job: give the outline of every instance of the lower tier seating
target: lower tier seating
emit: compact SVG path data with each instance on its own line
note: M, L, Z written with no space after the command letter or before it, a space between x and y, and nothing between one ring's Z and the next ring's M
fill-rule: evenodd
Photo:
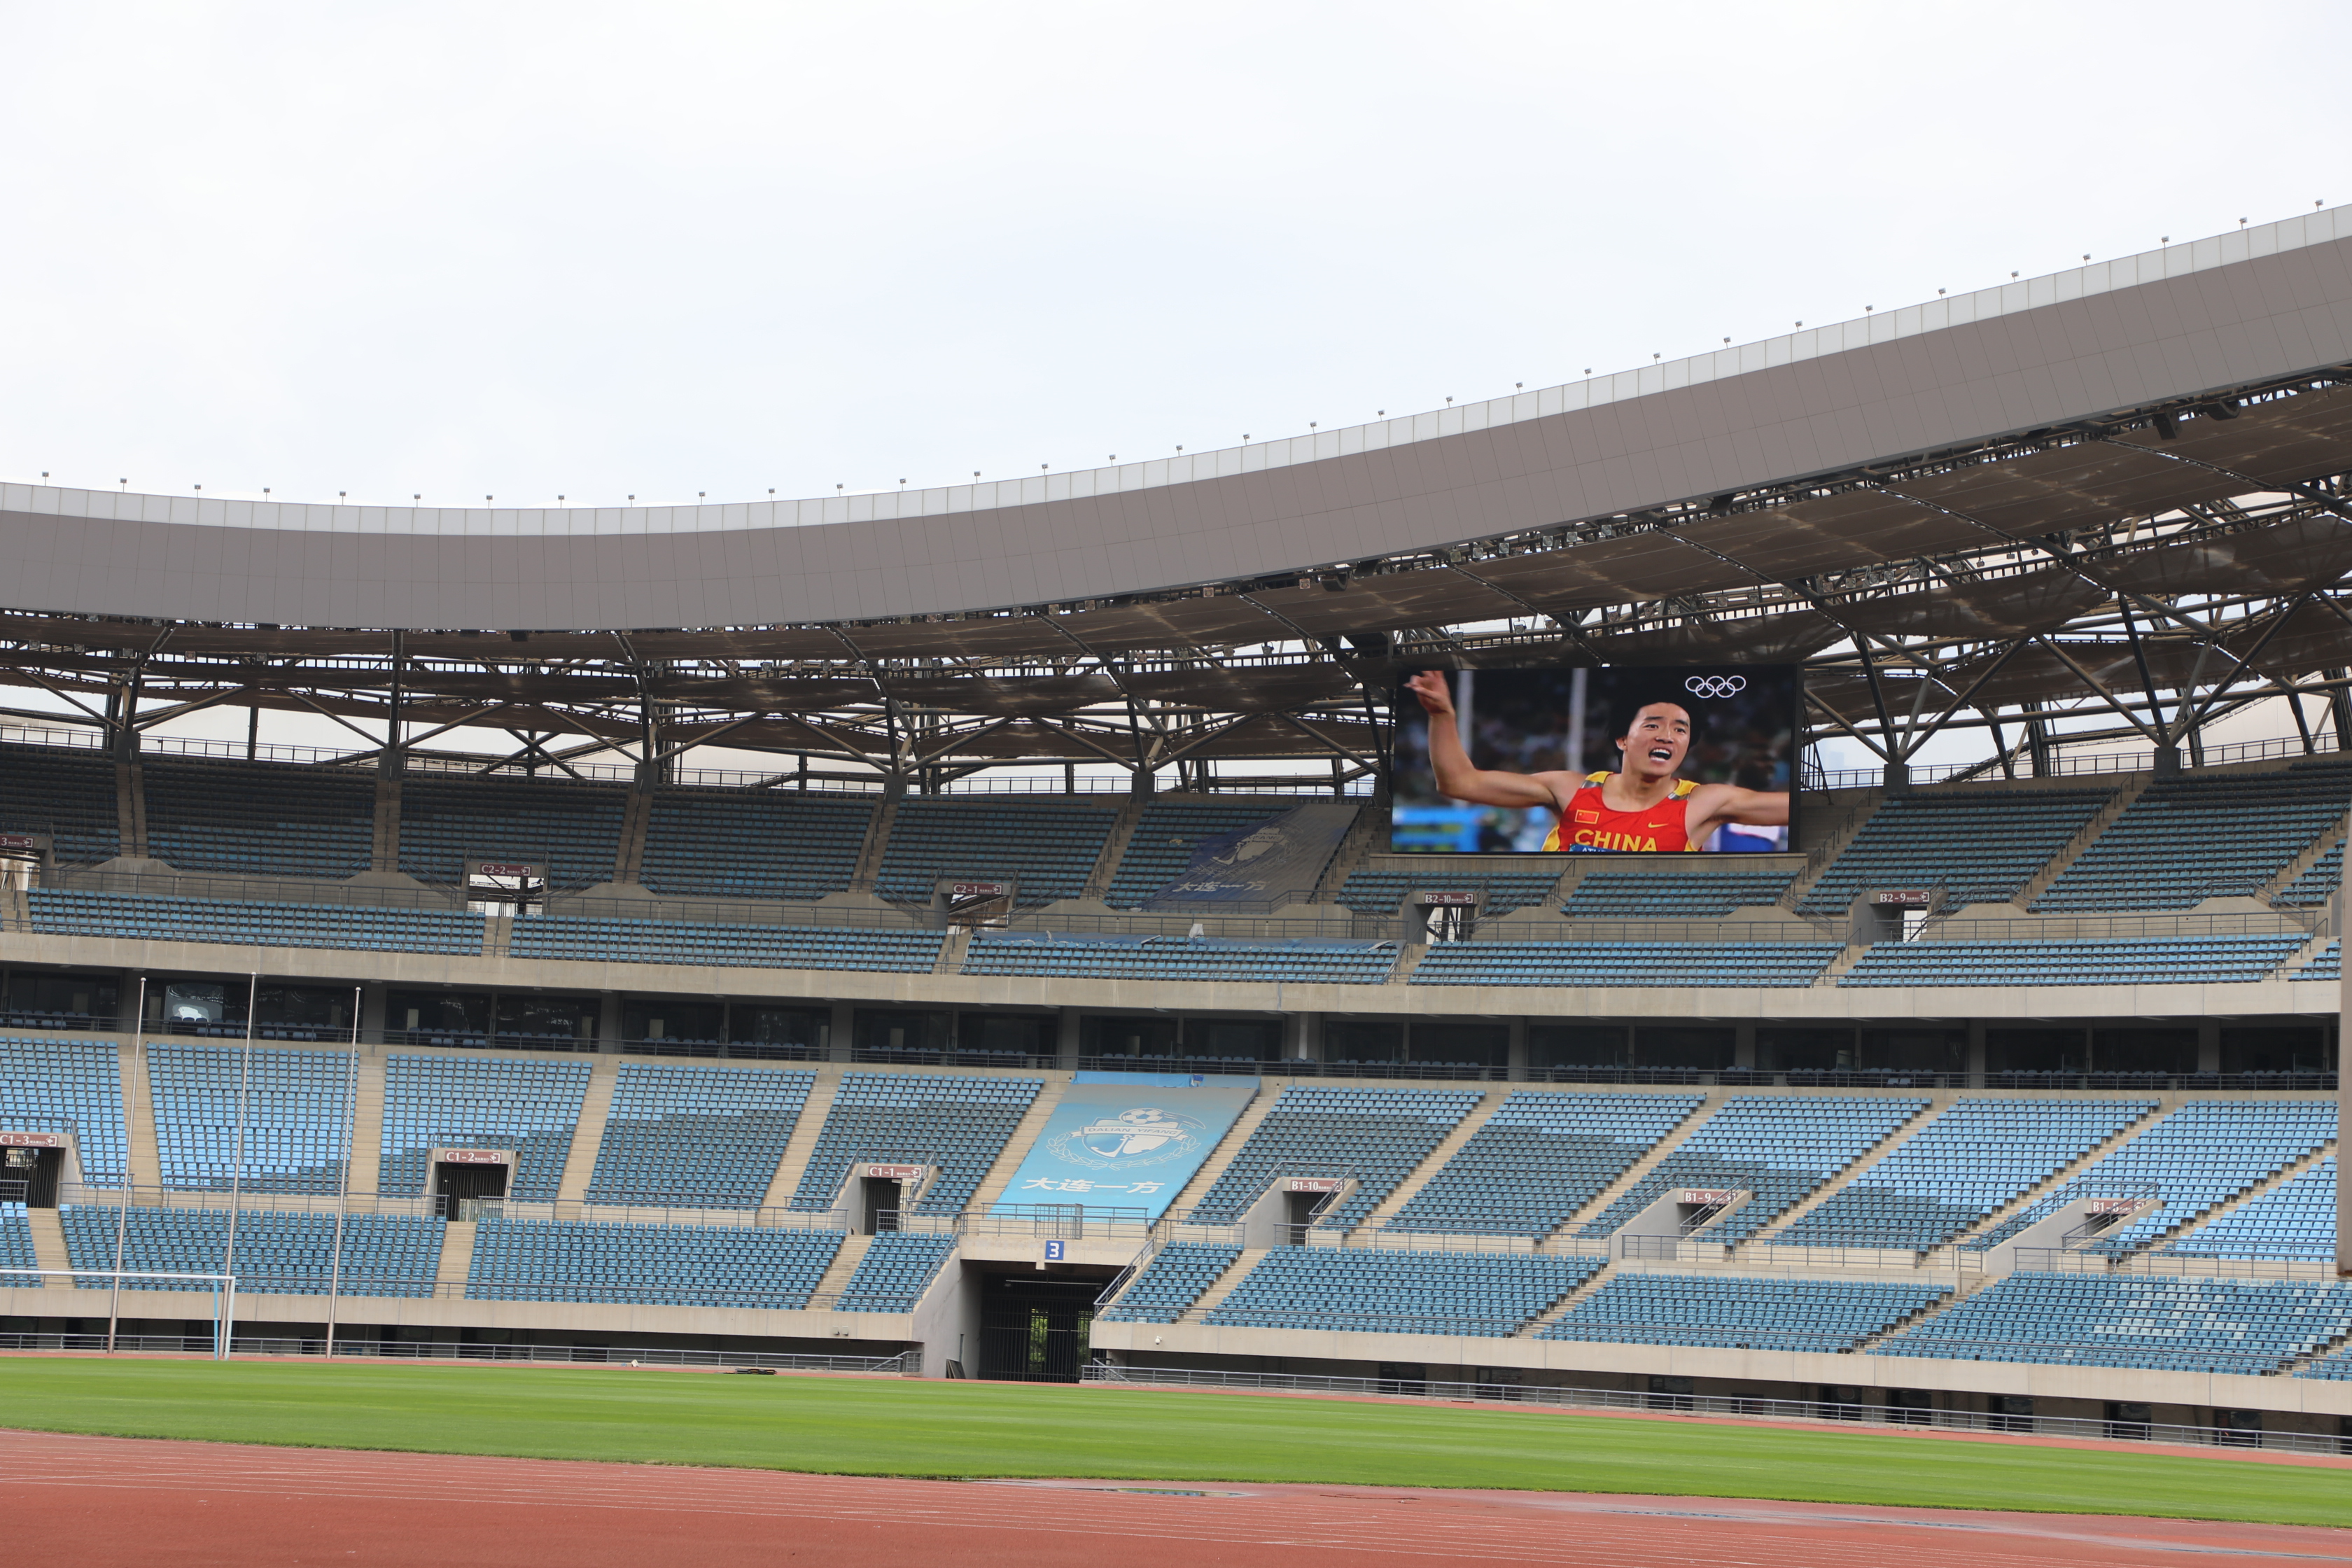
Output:
M661 1226L499 1219L478 1221L466 1292L468 1299L657 1304L788 1310L803 1309L845 1238L840 1231Z
M1278 1176L1315 1174L1355 1178L1359 1184L1329 1217L1329 1222L1351 1226L1368 1214L1444 1140L1447 1133L1479 1104L1482 1097L1475 1091L1358 1089L1293 1084L1286 1088L1196 1207L1196 1216L1208 1224L1235 1221Z
M877 1234L842 1291L836 1307L842 1311L910 1313L932 1278L955 1247L954 1237L893 1232Z
M815 1079L813 1073L664 1063L624 1062L619 1067L611 1106L586 1197L591 1203L750 1208L761 1206Z
M917 1206L925 1214L961 1213L1043 1087L1043 1079L972 1076L852 1073L843 1077L791 1206L811 1211L831 1206L854 1162L935 1163L941 1173L921 1194Z
M2162 1256L2278 1258L2333 1262L2336 1247L2336 1158L2332 1154L2290 1180L2164 1247Z
M121 1182L126 1165L128 1143L118 1046L111 1040L67 1040L0 1037L0 1099L11 1126L4 1131L72 1132L76 1136L85 1180L94 1183Z
M1865 1353L1890 1356L2105 1366L2238 1374L2263 1374L2352 1329L2352 1288L2330 1283L2193 1279L2021 1272L1870 1348Z
M1522 1091L1514 1092L1390 1221L1390 1228L1457 1234L1545 1235L1582 1208L1703 1104L1703 1097L1685 1094L1563 1094Z
M482 916L468 912L336 905L310 905L121 895L56 889L33 889L27 893L33 930L58 934L151 941L215 942L239 945L399 952L471 956L481 954L485 925Z
M1468 942L1433 944L1409 981L1415 985L1800 987L1811 985L1843 951L1837 943L1776 942L1739 943L1663 943L1523 942Z
M2328 942L2323 949L2289 976L2293 981L2341 982L2341 939Z
M1841 986L2002 986L2073 984L2231 984L2258 982L2293 956L2307 939L2298 935L2002 942L1927 941L1873 943L1854 967L1837 981Z
M10 1275L5 1271L10 1268L34 1269L39 1267L26 1205L16 1202L0 1202L0 1289L37 1288L40 1282L37 1277L28 1275Z
M59 1212L71 1265L77 1268L113 1268L119 1234L122 1269L189 1274L235 1273L242 1294L324 1294L336 1280L336 1220L332 1214L237 1210L232 1255L230 1210L73 1205ZM341 1292L362 1296L431 1297L445 1231L439 1220L403 1215L355 1215L345 1216L341 1238ZM123 1289L211 1291L208 1281L124 1280ZM109 1282L99 1276L77 1277L83 1289L104 1289Z
M1536 1336L1552 1340L1837 1352L1943 1300L1948 1292L1916 1284L1746 1278L1622 1271Z
M1098 1314L1103 1321L1172 1323L1242 1257L1242 1247L1199 1243L1172 1243L1161 1248L1112 1305Z
M1181 981L1272 982L1374 984L1385 983L1400 952L1395 943L1273 942L1160 937L1056 937L1050 934L997 934L975 933L962 969L965 974Z
M1743 1241L1842 1172L1927 1107L1928 1101L1915 1099L1796 1096L1739 1096L1731 1098L1590 1225L1589 1229L1611 1235L1676 1188L1691 1187L1749 1192L1748 1201L1703 1232L1706 1241Z
M1226 1326L1507 1337L1583 1283L1603 1266L1593 1258L1282 1247L1272 1249L1205 1318L1205 1322Z
M933 931L887 931L678 921L535 917L514 921L509 952L519 959L793 969L929 973L937 963L944 933Z

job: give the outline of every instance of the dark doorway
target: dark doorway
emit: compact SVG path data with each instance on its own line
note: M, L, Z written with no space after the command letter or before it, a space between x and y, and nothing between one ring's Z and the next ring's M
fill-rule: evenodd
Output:
M860 1207L863 1233L877 1234L883 1223L880 1217L885 1213L893 1215L892 1224L904 1201L903 1184L898 1180L867 1177L860 1179Z
M988 1277L982 1294L982 1377L1013 1381L1076 1383L1087 1358L1092 1315L1104 1281L1042 1279L1015 1275Z
M9 1147L0 1158L0 1202L19 1201L30 1207L57 1208L58 1185L63 1170L65 1152L62 1148Z
M462 1203L474 1200L503 1198L507 1194L510 1166L502 1163L436 1163L433 1189L446 1218L458 1218Z

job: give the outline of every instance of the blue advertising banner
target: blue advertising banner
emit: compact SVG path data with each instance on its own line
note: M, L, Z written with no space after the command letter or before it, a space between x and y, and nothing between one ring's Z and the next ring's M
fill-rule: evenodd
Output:
M1141 906L1147 910L1220 902L1278 902L1308 899L1334 853L1355 822L1360 804L1349 801L1305 804L1259 825L1199 840L1184 874Z
M1142 1209L1154 1218L1162 1214L1254 1096L1255 1085L1206 1088L1170 1087L1126 1082L1074 1082L1066 1091L994 1209L1001 1211L1039 1205L1083 1205L1088 1207Z

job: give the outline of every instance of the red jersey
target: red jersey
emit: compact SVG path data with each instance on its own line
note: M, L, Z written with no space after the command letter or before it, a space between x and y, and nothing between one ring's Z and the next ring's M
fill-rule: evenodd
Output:
M1686 829L1687 798L1698 785L1678 779L1666 798L1642 811L1621 811L1605 805L1601 787L1611 774L1604 771L1588 774L1585 786L1576 791L1545 844L1544 850L1588 853L1697 851L1701 845L1690 840Z

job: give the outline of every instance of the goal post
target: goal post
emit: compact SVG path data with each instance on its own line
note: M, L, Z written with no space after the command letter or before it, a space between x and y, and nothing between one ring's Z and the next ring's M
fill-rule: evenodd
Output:
M125 1280L168 1281L211 1286L214 1361L229 1360L235 1327L238 1276L232 1274L184 1273L88 1268L64 1269L0 1267L0 1289L6 1289L24 1279L66 1279L75 1282L75 1289L101 1288L110 1292L106 1349L110 1354L115 1350L121 1291ZM80 1284L85 1280L105 1281L105 1285L93 1287Z

